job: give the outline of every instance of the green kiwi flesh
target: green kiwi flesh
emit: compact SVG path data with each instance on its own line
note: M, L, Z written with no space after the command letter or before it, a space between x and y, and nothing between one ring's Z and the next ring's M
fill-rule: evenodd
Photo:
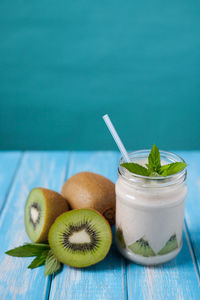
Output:
M146 257L154 256L156 255L155 253L149 244L144 238L141 238L135 242L131 245L128 246L128 247L133 253Z
M178 244L176 236L176 234L175 234L173 235L172 235L165 245L158 253L159 255L163 255L168 253L178 248Z
M118 226L116 233L116 238L120 243L123 248L126 248L126 244L124 238L122 229L119 227Z
M38 238L41 232L44 225L45 217L44 219L45 213L45 204L44 197L40 189L34 189L29 195L26 203L25 210L25 216L24 214L25 220L25 228L28 235L31 240L35 242Z
M51 226L59 215L68 210L68 205L65 198L61 195L54 191L49 189L41 188L35 188L30 191L27 199L25 207L24 217L25 227L27 233L32 242L48 242L48 232Z
M110 227L108 223L102 215L96 211L92 209L77 209L64 213L58 217L50 229L48 238L50 247L55 255L59 261L67 265L75 267L86 267L95 264L103 259L107 254L110 248L112 241L112 235Z

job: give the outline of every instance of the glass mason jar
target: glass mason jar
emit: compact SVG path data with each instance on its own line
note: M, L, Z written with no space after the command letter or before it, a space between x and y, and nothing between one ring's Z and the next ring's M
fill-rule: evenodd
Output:
M123 256L137 263L145 265L153 265L163 263L172 259L178 254L182 247L182 233L184 217L184 205L187 192L187 186L185 182L187 173L185 169L176 174L165 177L148 177L134 174L119 165L118 171L119 177L116 183L116 245ZM138 163L144 166L148 161L148 156L151 150L140 150L129 153L129 156L132 162ZM160 151L161 160L161 164L168 164L174 162L185 162L182 158L172 153L164 151ZM122 157L120 164L125 161Z

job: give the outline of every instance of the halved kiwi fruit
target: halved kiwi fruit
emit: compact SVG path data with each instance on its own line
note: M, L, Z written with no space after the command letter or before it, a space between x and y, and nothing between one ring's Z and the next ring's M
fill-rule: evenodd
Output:
M140 238L140 239L133 243L132 245L128 246L128 247L133 253L146 257L154 256L156 255L155 253L149 244L150 243L143 238Z
M173 234L170 238L166 243L164 247L158 252L159 255L163 255L168 253L178 248L178 244L176 236L176 234Z
M70 266L77 267L86 267L95 264L103 259L107 254L110 248L112 240L112 235L111 230L109 224L106 220L101 214L96 211L92 209L77 209L64 213L58 217L50 229L48 238L50 247L58 260L63 263Z
M28 196L25 208L24 218L26 231L31 241L36 242L46 242L48 239L48 232L51 226L57 217L61 214L69 209L66 199L63 196L56 192L48 189L42 188L35 188L31 190Z
M66 199L72 209L90 208L99 211L108 221L112 226L115 222L115 208L116 200L115 191L115 187L114 183L105 177L101 175L95 173L89 172L81 172L74 175L65 182L62 188L62 194Z

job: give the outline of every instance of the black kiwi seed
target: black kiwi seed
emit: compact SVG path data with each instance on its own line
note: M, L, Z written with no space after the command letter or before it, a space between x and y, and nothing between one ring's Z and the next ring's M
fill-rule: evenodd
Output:
M29 219L32 224L33 224L34 230L36 229L37 224L39 224L41 215L41 209L37 203L35 202L30 206L29 211ZM31 208L34 208L39 212L38 217L35 223L33 220L31 214Z
M142 238L140 238L140 239L135 242L137 242L141 243L141 246L147 246L145 247L149 246L149 245L148 241L147 241Z
M176 234L175 234L171 236L169 240L169 242L171 242L175 240L176 238Z
M63 246L67 249L69 249L73 251L79 251L84 252L93 250L97 247L99 240L98 233L92 229L92 226L86 221L85 223L73 225L68 225L67 230L67 231L63 233L63 237L62 242ZM89 234L91 242L89 243L71 243L69 240L70 236L75 232L77 232L82 230L85 229L88 234Z

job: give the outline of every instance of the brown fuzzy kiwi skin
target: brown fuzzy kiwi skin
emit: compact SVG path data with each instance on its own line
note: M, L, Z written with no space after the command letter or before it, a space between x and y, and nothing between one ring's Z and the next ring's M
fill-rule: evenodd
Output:
M46 211L43 229L39 237L35 242L47 242L48 240L48 233L51 226L54 222L57 217L63 213L69 210L69 207L67 202L65 198L60 194L52 190L44 188L36 188L38 189L42 192L45 200L45 205Z
M107 219L111 226L115 224L115 216L116 202L115 187L114 183L105 177L101 175L90 172L81 172L74 175L65 182L62 188L62 194L66 199L72 209L90 208L98 211Z
M88 208L87 209L95 212L103 218L107 225L108 226L111 238L110 246L107 252L103 258L96 263L99 263L101 261L106 257L110 250L112 243L113 237L112 235L112 231L109 223L107 219L103 216L101 215L103 214L99 213L100 212L94 209ZM89 267L95 264L90 264L84 267L79 267L72 265L69 264L67 265L77 269L82 268ZM73 211L79 211L83 209L81 209L73 209ZM54 254L56 258L56 254L54 252ZM57 219L59 217L58 215Z

